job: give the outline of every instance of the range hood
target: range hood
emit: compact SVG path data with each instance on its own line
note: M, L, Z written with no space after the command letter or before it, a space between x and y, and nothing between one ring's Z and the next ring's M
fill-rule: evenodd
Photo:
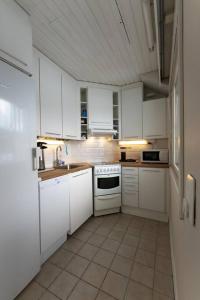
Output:
M111 136L117 134L117 130L102 128L92 128L89 130L89 134L92 136Z

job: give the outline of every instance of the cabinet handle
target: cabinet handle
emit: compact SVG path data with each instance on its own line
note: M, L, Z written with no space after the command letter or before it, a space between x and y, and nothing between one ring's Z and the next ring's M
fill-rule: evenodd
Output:
M37 160L37 148L32 148L32 157L33 171L37 170L38 169Z
M87 172L89 171L82 173L81 174L73 175L73 178L78 177L89 173Z
M51 132L44 132L47 134L59 136L60 136L62 135L57 133Z
M1 49L0 50L1 52L7 55L13 59L17 61L21 64L25 66L26 68L28 66L27 63L24 62L18 58L14 56L8 52Z

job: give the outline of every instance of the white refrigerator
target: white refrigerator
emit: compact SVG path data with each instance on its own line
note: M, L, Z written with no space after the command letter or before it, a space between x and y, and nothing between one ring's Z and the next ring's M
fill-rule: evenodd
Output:
M39 208L38 191L37 170L35 170L33 162L32 149L36 147L36 104L34 92L33 79L5 63L0 60L0 300L13 300L38 272L40 268L40 251L39 228Z

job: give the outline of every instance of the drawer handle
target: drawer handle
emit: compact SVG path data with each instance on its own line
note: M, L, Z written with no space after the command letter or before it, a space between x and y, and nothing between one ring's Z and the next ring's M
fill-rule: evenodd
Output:
M74 135L64 135L67 137L72 137L76 138L76 136Z
M88 171L83 173L71 176L74 178L77 177L87 174L88 174Z
M162 171L158 170L142 170L142 172L146 172L155 173L160 173Z
M159 134L155 134L153 135L145 135L148 137L152 137L159 136L160 137L164 135Z
M47 134L59 136L61 136L61 134L52 132L44 132Z
M132 195L133 194L138 194L138 191L132 191L134 192L130 191L126 191L123 193L131 195L130 194Z

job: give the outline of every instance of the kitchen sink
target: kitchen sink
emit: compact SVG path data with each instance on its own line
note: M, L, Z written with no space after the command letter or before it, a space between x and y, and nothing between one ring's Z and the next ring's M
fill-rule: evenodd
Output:
M69 165L57 166L56 165L55 169L65 169L69 170L81 167L85 166L82 164L67 164Z

